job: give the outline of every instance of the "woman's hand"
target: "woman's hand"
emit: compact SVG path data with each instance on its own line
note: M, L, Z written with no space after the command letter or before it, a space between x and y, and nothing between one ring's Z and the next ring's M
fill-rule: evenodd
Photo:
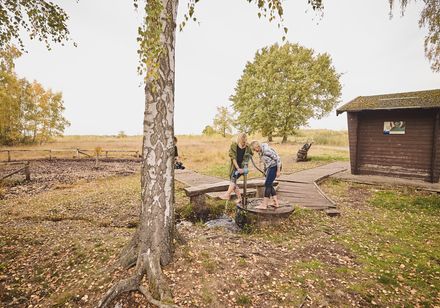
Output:
M244 174L244 169L240 168L236 170L240 173L238 174Z
M280 175L280 171L281 170L277 169L276 176L277 179Z

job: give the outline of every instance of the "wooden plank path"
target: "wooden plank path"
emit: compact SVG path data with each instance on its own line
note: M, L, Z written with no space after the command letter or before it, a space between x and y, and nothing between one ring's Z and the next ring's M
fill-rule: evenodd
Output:
M216 183L225 181L224 179L216 177L204 175L187 169L183 170L177 169L175 171L175 179L180 182L186 186L196 186L204 184L214 184Z
M348 163L342 162L336 162L318 167L297 172L289 175L285 175L281 176L277 179L279 183L278 195L280 200L286 201L294 205L306 208L320 210L326 210L335 208L336 204L322 192L318 185L319 181L332 175L346 170L349 168Z
M306 208L320 210L327 210L336 208L336 204L322 192L318 185L319 181L332 175L349 169L348 163L342 162L336 162L322 166L297 172L292 174L280 176L276 181L279 183L277 191L280 201L286 202L290 204ZM217 184L220 186L227 185L228 182L223 179L216 177L204 175L198 173L190 170L175 170L175 179L187 186L201 186L206 185L207 187L212 184ZM260 181L263 179L254 179L249 181Z
M336 162L313 168L304 170L287 175L283 175L278 178L278 181L290 182L303 183L311 183L316 182L337 173L347 170L349 167L348 163L344 162Z

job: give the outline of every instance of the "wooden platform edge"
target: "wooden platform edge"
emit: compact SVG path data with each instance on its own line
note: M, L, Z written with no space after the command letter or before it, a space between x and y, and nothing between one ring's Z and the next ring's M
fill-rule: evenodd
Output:
M204 194L213 192L217 192L226 191L230 185L230 181L223 181L218 183L210 184L204 184L195 186L185 187L184 190L187 196L190 197ZM251 179L253 180L248 180L247 185L249 189L260 187L264 185L265 180L257 179ZM243 183L238 183L239 188L243 188ZM277 185L279 184L276 180L273 185Z
M351 183L362 184L366 185L377 186L379 185L389 187L412 187L412 188L435 193L440 193L440 188L433 188L421 185L413 184L407 183L409 184L399 183L394 183L378 182L352 178L333 176L331 177L337 180Z
M347 168L343 168L345 169L342 169L326 175L318 179L313 183L315 187L322 196L329 201L332 205L333 206L329 207L329 211L326 210L324 210L328 216L339 216L340 212L336 210L337 205L338 204L325 193L323 191L319 186L319 184L323 182L326 179L336 174L343 172L344 172L349 169ZM337 212L334 212L330 211L331 209L335 210ZM338 212L337 214L335 213Z

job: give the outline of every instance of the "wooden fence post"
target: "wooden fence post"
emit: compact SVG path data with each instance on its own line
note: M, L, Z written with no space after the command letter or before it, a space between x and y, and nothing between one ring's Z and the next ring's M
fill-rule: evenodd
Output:
M24 168L26 180L29 181L31 180L30 169L30 164L31 163L27 162L25 164L25 170Z
M11 157L9 149L7 152L8 158L8 162L12 161L11 160Z
M49 160L52 160L52 150L48 150L49 152Z

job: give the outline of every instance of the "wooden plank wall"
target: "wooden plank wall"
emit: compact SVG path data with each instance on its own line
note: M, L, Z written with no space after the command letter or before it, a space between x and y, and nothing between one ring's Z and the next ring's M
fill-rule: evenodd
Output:
M357 159L357 168L359 173L366 174L385 174L403 177L417 178L432 181L433 153L438 154L434 152L433 144L434 136L436 110L430 110L416 110L406 111L402 110L388 111L364 111L358 114L358 132ZM406 121L406 133L403 135L384 135L383 128L385 121Z
M432 177L431 181L435 183L438 183L440 178L440 109L435 110L435 116L434 137L434 145L433 154L432 173Z
M358 174L357 165L357 158L358 152L357 154L358 138L358 113L349 112L347 113L348 129L349 145L350 157L350 161L351 173L354 174Z

